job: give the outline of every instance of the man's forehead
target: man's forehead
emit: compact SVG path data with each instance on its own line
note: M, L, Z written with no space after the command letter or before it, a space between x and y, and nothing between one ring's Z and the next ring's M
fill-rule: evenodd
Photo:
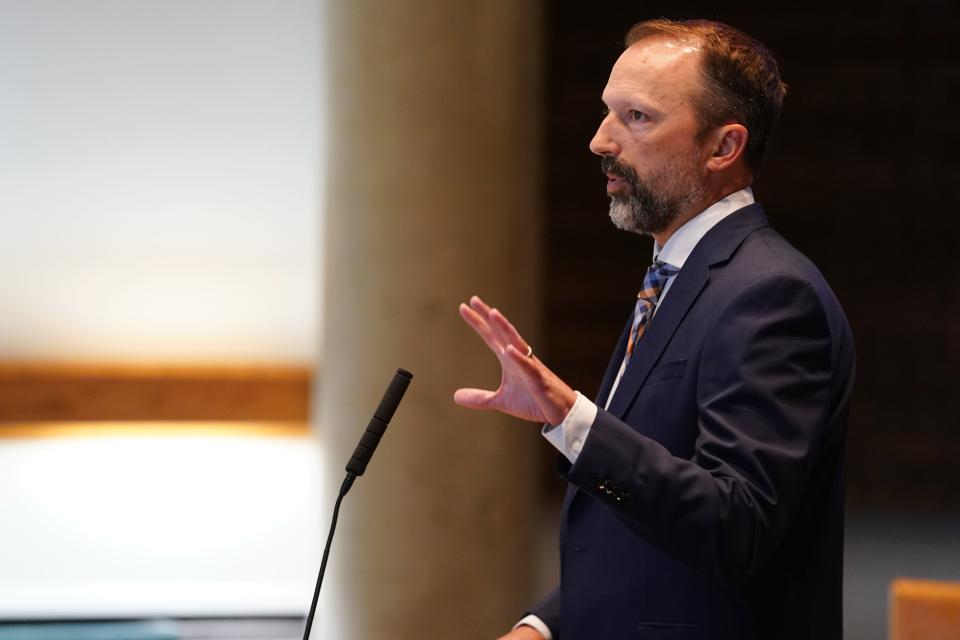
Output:
M686 84L694 80L698 69L700 49L697 43L657 37L640 41L626 49L613 66L608 83L608 89L642 87L652 82L664 82Z

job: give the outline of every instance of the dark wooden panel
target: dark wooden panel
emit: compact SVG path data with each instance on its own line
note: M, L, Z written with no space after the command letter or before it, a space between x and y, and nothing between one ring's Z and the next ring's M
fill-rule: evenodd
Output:
M960 479L957 396L960 389L960 263L955 245L960 234L960 191L954 186L960 173L960 119L955 114L960 98L960 4L944 0L819 3L748 5L700 1L610 1L600 6L587 3L550 3L547 36L549 74L545 105L547 236L545 278L546 335L538 351L558 373L583 392L594 392L649 260L650 242L614 230L607 217L607 201L597 159L586 148L599 120L600 95L628 27L640 19L705 17L728 22L761 39L776 54L789 90L768 161L754 188L776 228L810 257L826 275L848 314L857 341L859 362L848 451L850 497L860 504L960 506Z

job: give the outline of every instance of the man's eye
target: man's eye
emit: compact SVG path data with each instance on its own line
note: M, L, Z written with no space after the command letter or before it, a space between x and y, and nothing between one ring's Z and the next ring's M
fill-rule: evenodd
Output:
M647 115L642 112L637 110L629 110L628 115L629 119L635 121L642 121L647 119Z

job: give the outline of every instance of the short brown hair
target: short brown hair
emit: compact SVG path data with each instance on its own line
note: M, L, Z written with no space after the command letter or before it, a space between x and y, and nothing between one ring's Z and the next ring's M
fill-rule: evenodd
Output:
M722 23L704 20L675 21L666 19L643 21L632 27L625 38L627 48L645 39L664 38L697 44L701 49L701 74L704 80L702 90L693 100L701 122L700 135L704 135L712 128L732 122L743 124L748 131L748 141L744 156L747 165L755 174L761 166L773 130L779 118L786 86L781 80L776 60L763 44L741 31Z

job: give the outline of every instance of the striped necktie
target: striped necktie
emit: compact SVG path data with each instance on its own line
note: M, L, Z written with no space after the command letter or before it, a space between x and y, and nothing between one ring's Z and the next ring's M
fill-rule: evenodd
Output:
M655 261L648 269L636 303L633 320L624 361L624 365L628 362L636 344L644 333L654 311L663 288L669 278L677 274L680 269L663 262Z

